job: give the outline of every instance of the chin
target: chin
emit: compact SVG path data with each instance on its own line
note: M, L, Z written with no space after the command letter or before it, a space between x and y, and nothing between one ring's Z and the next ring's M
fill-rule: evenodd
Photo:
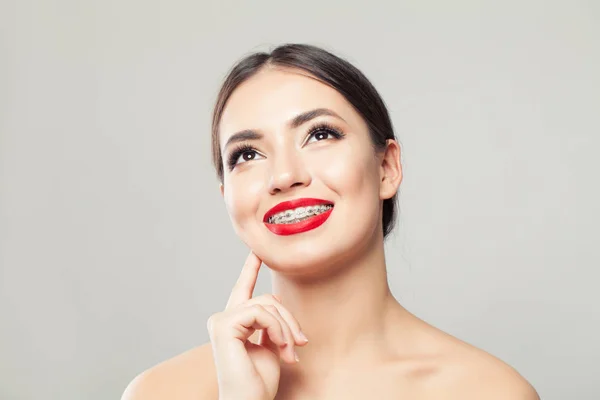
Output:
M347 253L343 248L333 248L329 248L296 250L286 251L285 253L272 249L266 250L263 260L268 267L273 270L284 274L288 273L292 275L317 274L323 273L342 261Z
M351 262L352 260L360 257L360 253L368 251L368 247L372 240L378 225L375 220L364 220L349 224L352 228L340 227L334 231L327 229L322 231L318 229L299 234L282 237L275 236L270 232L262 232L251 235L253 239L246 242L259 258L263 260L264 264L273 270L283 274L298 275L323 275Z

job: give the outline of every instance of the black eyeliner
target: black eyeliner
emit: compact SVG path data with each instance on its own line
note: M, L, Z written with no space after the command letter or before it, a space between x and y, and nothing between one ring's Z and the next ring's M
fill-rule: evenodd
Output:
M241 143L234 148L230 153L227 159L227 164L230 171L235 167L237 161L242 154L253 151L256 152L256 149L247 143Z
M310 128L308 133L307 138L304 143L313 136L318 133L327 133L331 135L336 139L341 139L346 135L341 130L330 124L326 122L321 122L316 124ZM247 152L257 152L255 148L250 144L246 143L239 144L232 150L227 158L227 164L229 171L233 170L236 165L238 160L240 156Z
M331 134L334 138L338 139L342 139L345 135L341 130L330 124L326 122L321 122L310 128L309 132L308 137L313 137L316 133L323 132Z

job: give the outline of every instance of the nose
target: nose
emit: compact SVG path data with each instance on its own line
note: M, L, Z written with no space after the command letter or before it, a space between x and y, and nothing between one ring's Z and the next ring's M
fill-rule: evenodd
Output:
M304 164L301 158L293 151L291 151L272 158L273 162L269 172L269 181L268 186L270 194L276 194L281 192L285 192L294 188L310 185L311 179L311 175Z

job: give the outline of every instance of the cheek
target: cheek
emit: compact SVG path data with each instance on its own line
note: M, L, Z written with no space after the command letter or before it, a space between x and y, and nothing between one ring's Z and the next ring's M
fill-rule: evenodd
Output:
M257 177L252 177L252 173L245 173L229 177L225 183L224 199L232 222L236 228L242 228L250 221L255 219L256 217L262 191L264 191L264 183Z
M370 198L378 194L379 185L378 184L379 176L375 158L370 151L370 147L364 147L356 144L345 146L338 154L332 155L322 162L322 167L318 172L329 187L333 188L342 198L348 196L352 195L352 198Z

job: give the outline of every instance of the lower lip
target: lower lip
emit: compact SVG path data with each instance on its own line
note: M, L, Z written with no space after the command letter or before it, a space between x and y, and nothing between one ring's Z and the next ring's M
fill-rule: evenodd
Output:
M275 224L265 223L266 227L272 232L278 235L286 236L287 235L291 235L308 231L316 228L323 224L328 218L332 212L333 208L332 208L322 213L297 223L289 224Z

